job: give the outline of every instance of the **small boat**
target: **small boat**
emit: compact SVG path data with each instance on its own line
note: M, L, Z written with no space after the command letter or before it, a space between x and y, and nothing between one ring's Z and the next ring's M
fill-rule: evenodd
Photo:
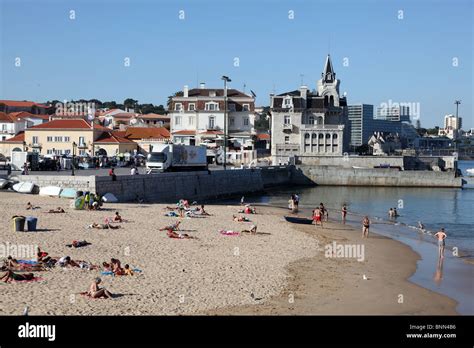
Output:
M474 168L468 168L470 169L466 169L466 173L467 172L469 176L474 176Z
M73 199L76 198L77 192L75 189L71 188L65 188L64 190L63 188L60 194L60 197L63 198L69 198Z
M13 190L20 193L32 193L33 189L35 188L35 184L30 182L20 182L18 183L13 185Z
M62 189L60 187L52 186L48 186L46 187L42 187L40 188L39 195L44 196L48 196L59 197L60 194Z
M0 179L0 189L2 189L6 188L9 183L9 181L4 179Z
M115 195L114 195L111 193L107 193L102 196L102 200L107 203L117 203L118 201L118 200Z
M312 224L312 219L307 218L295 217L285 216L286 221L291 222L289 223L304 224Z

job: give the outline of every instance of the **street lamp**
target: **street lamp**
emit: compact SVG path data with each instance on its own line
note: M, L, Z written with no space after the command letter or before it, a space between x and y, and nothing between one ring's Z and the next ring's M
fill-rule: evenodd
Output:
M456 126L454 130L453 131L454 146L455 152L457 149L457 136L459 125L458 110L460 103L461 105L461 100L455 100L456 108Z
M74 176L75 176L75 161L76 149L77 145L74 141L72 144L72 167L71 165L72 170L71 175Z
M227 144L227 102L228 104L227 97L227 82L231 82L230 78L226 76L222 76L221 78L224 82L224 165L224 170L226 170L226 164Z

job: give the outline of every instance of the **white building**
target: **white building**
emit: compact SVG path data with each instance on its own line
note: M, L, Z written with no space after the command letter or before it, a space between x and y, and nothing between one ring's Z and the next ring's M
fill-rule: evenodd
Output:
M462 118L460 117L456 118L456 116L451 114L447 115L445 115L444 120L444 127L442 130L440 127L438 135L441 136L446 136L451 139L455 138L458 133L458 132L462 127Z
M398 105L390 105L378 107L376 111L376 116L375 114L374 119L378 120L401 121L410 122L410 109L408 106Z
M4 141L13 137L21 131L25 130L28 127L33 125L32 123L22 118L16 117L11 114L7 114L3 112L0 112L0 141Z
M272 136L271 151L273 162L286 161L293 156L298 156L302 162L315 156L342 156L348 149L350 137L350 126L347 116L347 102L345 96L340 96L339 91L340 80L336 79L336 75L333 69L331 60L328 54L321 78L317 83L317 89L312 91L306 86L302 86L297 90L271 96L271 105L270 109L272 116L271 132Z
M175 143L180 143L190 145L197 145L218 139L223 139L224 129L224 89L206 88L205 84L201 83L200 88L189 89L188 86L184 86L182 96L176 96L172 98L169 111L172 140ZM255 118L254 110L255 108L255 98L235 89L227 89L228 104L227 123L229 147L234 146L244 148L253 147L253 138L256 133L254 128Z

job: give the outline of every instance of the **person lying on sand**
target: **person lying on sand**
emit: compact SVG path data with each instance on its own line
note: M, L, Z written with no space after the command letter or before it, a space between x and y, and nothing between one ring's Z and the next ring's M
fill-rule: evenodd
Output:
M88 292L86 294L92 298L102 298L100 297L109 298L113 298L114 295L104 288L100 288L99 285L101 282L101 278L98 277L94 279L94 280L91 284Z
M36 207L31 204L31 202L28 202L26 208L26 210L33 210L41 208L37 206Z
M256 225L252 225L250 228L250 230L242 230L241 233L247 233L256 234L257 232L257 227Z
M169 238L186 239L196 239L196 238L187 234L176 233L176 232L172 230L168 230L167 233L167 234Z
M65 210L63 208L59 207L55 208L57 209L52 209L46 212L47 213L65 213Z
M114 226L109 223L104 224L92 223L92 224L88 226L88 228L101 229L118 229L122 227L120 226Z
M173 225L167 226L158 230L163 231L167 231L169 230L174 231L179 230L179 226L181 222L182 221L176 221Z
M78 263L70 258L70 256L62 256L57 262L57 264L61 267L68 267L66 266L75 267L80 267L79 263Z
M111 264L108 263L104 261L102 264L103 268L104 271L107 272L112 272L112 268Z
M75 240L71 243L73 244L66 244L66 246L71 248L72 247L77 248L85 246L92 244L90 243L85 240L77 241Z
M23 271L44 271L45 269L42 264L36 263L37 264L26 263L22 263L15 259L10 256L9 255L5 261L4 259L4 265L1 270Z
M248 218L243 216L239 216L233 215L233 220L237 222L250 222L250 218L249 220Z
M12 271L8 269L4 274L0 276L0 281L2 280L6 283L11 280L20 281L30 280L34 279L34 274L32 273L22 273L24 274L15 273Z
M246 205L244 209L239 211L238 213L251 214L257 214L256 210L255 208L250 206L251 205Z
M201 205L201 206L202 207L198 208L197 209L198 214L208 216L212 216L207 212L205 211L204 206L205 205Z

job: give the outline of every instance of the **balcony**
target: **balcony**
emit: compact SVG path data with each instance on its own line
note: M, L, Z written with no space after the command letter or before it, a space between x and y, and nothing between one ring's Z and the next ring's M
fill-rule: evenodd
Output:
M32 143L34 144L29 144L29 147L34 148L42 148L42 144L40 143Z
M302 124L301 127L302 130L342 130L344 129L344 125L331 125L311 124Z
M294 129L295 128L293 124L289 123L291 124L283 124L283 131L286 132L292 132Z
M88 148L88 144L84 143L80 143L76 146L80 149L86 149Z
M300 151L300 145L298 144L276 144L276 148L277 154L283 152L290 153L288 152L295 153Z

